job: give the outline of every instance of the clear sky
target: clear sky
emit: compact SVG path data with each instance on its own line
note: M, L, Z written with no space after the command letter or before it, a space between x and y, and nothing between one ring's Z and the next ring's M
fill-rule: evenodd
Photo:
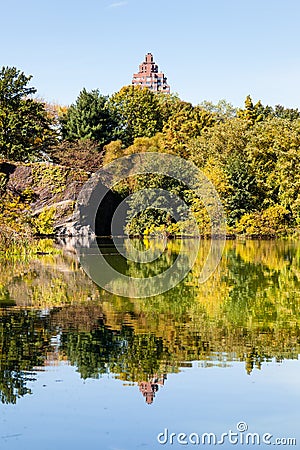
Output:
M14 66L33 76L32 85L38 89L38 94L46 100L66 105L74 102L81 89L85 86L88 90L98 88L105 94L110 94L131 83L132 73L136 72L146 53L151 51L161 70L165 72L173 92L177 92L182 99L197 104L204 100L216 102L223 97L236 106L242 105L247 94L251 94L254 101L260 100L269 105L281 104L288 107L300 107L300 0L93 0L23 0L7 1L1 0L0 51L0 66Z

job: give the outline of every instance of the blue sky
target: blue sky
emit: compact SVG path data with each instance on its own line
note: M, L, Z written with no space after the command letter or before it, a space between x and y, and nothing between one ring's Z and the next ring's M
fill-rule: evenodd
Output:
M1 2L0 53L0 66L14 66L33 76L32 84L38 89L39 97L65 105L74 102L80 90L85 86L88 90L98 88L105 94L111 94L130 82L131 78L147 52L152 52L160 68L167 75L172 91L178 92L181 98L196 104L204 100L216 102L223 97L236 106L242 105L247 94L251 94L254 101L260 100L265 104L275 105L279 103L289 107L300 107L300 48L300 0L148 0L16 0L12 2Z

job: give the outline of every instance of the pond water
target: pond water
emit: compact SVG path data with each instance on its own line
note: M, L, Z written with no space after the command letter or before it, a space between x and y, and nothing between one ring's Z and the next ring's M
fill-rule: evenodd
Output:
M66 243L64 251L32 257L0 257L0 449L80 449L119 450L171 448L269 448L276 445L300 449L300 244L295 241L227 241L220 264L206 283L198 283L209 242L201 242L197 259L186 277L172 289L152 297L135 298L121 297L98 286L88 277L77 260L72 243ZM158 260L145 264L137 264L122 257L110 243L97 243L109 263L128 276L147 276L160 273L173 263L179 251L180 241L167 242L167 248ZM137 241L135 245L147 247L152 243Z

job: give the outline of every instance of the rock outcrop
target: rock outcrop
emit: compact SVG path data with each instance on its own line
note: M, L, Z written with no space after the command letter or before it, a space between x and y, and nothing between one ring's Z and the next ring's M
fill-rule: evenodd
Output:
M86 221L82 221L82 215L77 203L78 196L86 182L90 179L91 190L85 188L84 193L85 199L81 194L81 203L80 207L88 208L93 186L97 183L96 174L92 174L80 169L76 169L49 163L29 163L25 164L6 162L0 163L0 170L2 194L5 193L17 198L28 206L25 212L34 218L38 216L45 211L51 209L53 212L53 228L54 234L62 236L73 236L93 234L102 235L110 235L110 221L115 209L120 201L110 190L105 197L96 218L95 227Z

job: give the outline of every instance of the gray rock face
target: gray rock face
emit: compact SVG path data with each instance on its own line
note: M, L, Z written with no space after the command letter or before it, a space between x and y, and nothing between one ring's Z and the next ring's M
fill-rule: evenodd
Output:
M4 193L18 197L22 203L26 197L27 207L29 198L29 208L26 207L26 214L37 218L44 211L51 208L54 212L54 222L53 226L55 234L59 236L109 236L111 232L111 221L115 210L121 200L118 196L104 186L99 180L97 173L91 174L80 169L75 169L50 163L33 163L23 164L19 163L1 162L0 167L0 173L4 174L5 185ZM98 195L100 191L107 192L101 203ZM95 210L95 214L90 213Z

